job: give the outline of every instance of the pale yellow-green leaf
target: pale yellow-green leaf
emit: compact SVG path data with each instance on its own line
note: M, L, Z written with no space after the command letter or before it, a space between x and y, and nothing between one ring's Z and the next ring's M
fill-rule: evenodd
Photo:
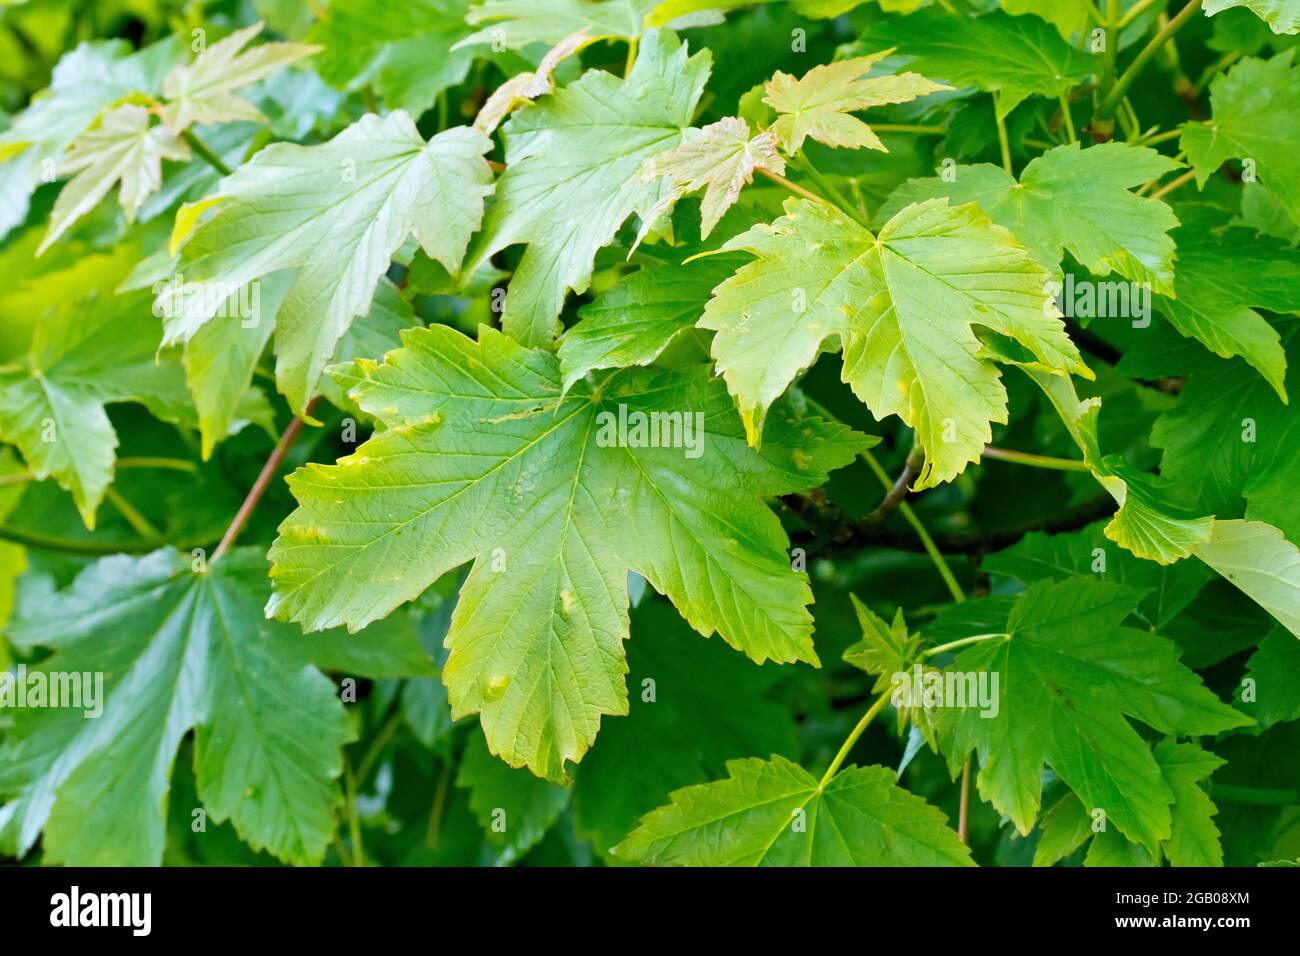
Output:
M992 223L974 204L952 207L942 198L904 208L875 235L829 205L790 198L785 215L770 225L759 225L727 242L724 249L743 249L757 258L716 289L699 326L716 331L711 353L737 402L752 443L759 444L767 408L822 351L837 342L844 352L842 377L878 419L893 414L915 429L927 457L916 487L930 487L959 475L991 439L991 422L1006 422L1007 399L997 366L983 354L976 326L1013 337L1048 368L1089 374L1045 290L1050 274L1003 228Z
M705 192L701 206L701 237L706 239L723 214L736 202L744 185L751 183L756 169L764 169L782 176L785 171L785 161L778 151L776 137L772 132L761 132L751 138L748 124L742 119L729 117L687 134L686 143L647 159L642 171L643 177L650 179L665 178L674 192L664 205L666 209L680 195L703 188Z
M894 51L886 50L871 55L817 66L798 79L779 70L767 84L764 101L780 114L772 128L788 153L797 151L808 137L833 147L887 149L870 127L850 113L876 106L907 102L924 95L952 88L911 72L898 75L868 76L872 66Z
M167 101L162 110L164 122L178 132L192 125L240 120L261 121L265 119L261 111L234 93L319 50L318 46L286 42L265 43L246 50L247 44L262 31L261 21L238 31L199 53L193 63L175 66L164 80L162 91Z
M492 190L490 170L483 156L492 144L482 133L467 127L447 128L426 143L409 115L398 110L383 118L368 114L327 143L311 146L279 143L266 147L222 182L220 194L204 201L211 213L198 223L194 208L177 214L176 236L183 237L178 272L185 282L173 285L159 297L165 312L166 344L187 340L215 315L223 301L220 292L238 289L280 270L295 269L295 279L276 316L277 382L295 410L301 411L315 392L321 372L353 319L369 311L377 282L402 244L413 232L425 252L452 272L458 269L468 241L481 218L484 198Z
M314 630L342 623L356 630L418 596L442 573L472 561L445 641L451 652L443 671L454 715L479 714L490 749L511 764L558 780L588 750L604 715L627 712L622 643L627 634L627 571L634 570L670 599L696 631L712 634L756 660L815 662L807 581L790 567L785 532L761 497L816 486L866 443L842 426L783 412L762 455L748 448L725 391L701 365L685 371L626 369L563 390L560 363L551 351L526 349L507 336L483 326L477 343L444 325L404 332L404 347L388 353L382 365L364 360L331 373L363 410L387 426L337 465L310 465L288 479L299 506L283 523L271 551L275 592L267 610ZM676 444L660 430L654 446L617 431L616 418L657 422L677 413ZM695 437L685 445L686 421Z
M584 27L563 39L545 54L535 71L527 71L513 76L495 90L481 108L474 122L474 128L490 136L511 111L523 103L529 102L554 90L553 72L559 64L592 41Z
M60 164L60 172L76 174L61 192L52 211L48 231L38 250L38 255L61 236L73 223L96 207L113 186L120 182L120 203L128 221L133 221L143 201L160 187L162 180L161 159L182 160L189 158L189 149L164 126L150 126L150 115L144 107L126 104L105 113L99 126L84 133L74 142Z

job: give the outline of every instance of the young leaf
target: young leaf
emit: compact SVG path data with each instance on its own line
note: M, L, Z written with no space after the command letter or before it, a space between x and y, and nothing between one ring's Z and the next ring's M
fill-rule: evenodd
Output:
M783 176L786 163L778 150L775 135L771 132L761 132L751 138L748 124L742 119L728 117L701 129L689 131L683 144L649 158L642 168L642 177L650 180L664 178L672 191L662 204L667 207L683 194L703 188L701 238L705 240L723 215L737 200L743 186L752 182L755 170L762 169ZM646 219L651 222L658 217L652 212Z
M50 179L47 167L56 163L69 145L94 122L102 110L134 92L150 94L157 93L168 70L182 55L181 42L174 35L136 52L127 40L88 41L61 57L52 74L50 86L26 108L0 136L0 195L6 200L0 204L0 239L27 217L30 193L41 183Z
M23 854L43 830L46 861L71 865L158 865L162 858L170 769L183 736L196 731L194 764L201 801L215 823L230 819L244 841L294 864L319 863L337 825L333 817L342 747L353 736L333 685L308 662L287 652L275 638L286 630L261 618L266 588L265 561L255 549L232 551L204 572L191 571L190 558L166 548L142 558L113 556L88 567L68 589L31 608L11 627L10 636L19 647L47 647L57 652L38 667L44 672L103 673L102 714L95 720L66 709L23 709L0 757L0 793L13 797L4 826Z
M161 159L187 160L190 150L164 126L150 127L150 115L144 107L127 104L102 114L101 125L81 135L62 159L62 172L75 175L60 193L51 215L48 230L36 254L41 254L77 220L95 208L112 187L120 181L120 203L128 222L134 222L139 208L146 198L158 189L162 182Z
M846 662L876 676L877 680L872 689L873 693L880 693L890 686L892 674L908 670L917 658L920 642L919 638L910 634L904 618L902 608L898 609L892 622L888 624L863 604L856 596L851 594L852 602L863 637L860 641L850 646L842 655Z
M178 212L173 247L184 241L179 268L186 283L229 292L284 268L297 273L276 317L277 380L294 410L301 411L314 394L322 370L354 318L368 313L378 279L386 272L392 255L413 232L425 252L453 272L458 269L470 236L480 223L484 198L491 190L491 173L483 156L492 145L483 134L462 126L440 132L426 144L408 115L399 111L382 118L369 114L324 145L274 144L222 181L219 194ZM222 306L222 295L185 293L183 286L159 299L168 309L166 343L189 339ZM214 214L201 222L197 217L209 209Z
M671 599L698 632L714 633L755 660L814 662L807 582L790 568L780 522L757 498L815 486L864 445L844 427L783 413L767 455L747 449L724 391L700 369L686 373L628 369L563 392L558 362L551 353L526 350L486 327L478 344L443 326L404 333L405 348L339 373L360 407L388 427L335 466L312 465L289 479L300 507L284 522L271 552L276 590L267 610L315 630L343 623L355 630L417 596L442 573L473 559L446 644L452 649L444 673L456 717L479 712L491 750L509 763L555 779L591 745L601 714L626 713L622 643L627 633L626 571L635 570ZM677 414L676 447L663 447L662 417ZM649 422L658 446L650 448Z
M340 89L356 89L371 85L387 107L417 116L432 106L440 92L465 80L473 59L473 51L452 49L473 31L464 21L469 0L333 0L307 37L322 48L312 61L323 80Z
M859 41L868 48L896 47L899 54L911 58L910 64L928 75L959 85L967 84L998 93L997 108L1000 116L1007 116L1022 100L1034 94L1055 98L1088 79L1098 68L1097 60L1064 40L1054 26L1035 16L1010 16L998 10L975 18L950 15L933 6L902 17L889 17L870 21Z
M883 767L847 767L823 787L808 771L784 758L774 755L769 761L756 758L728 762L728 778L675 792L669 804L645 816L638 829L614 850L616 856L632 862L708 866L936 866L973 865L968 850L947 825L943 813L896 785L895 773Z
M1039 262L1056 273L1065 250L1096 276L1116 272L1135 282L1150 283L1155 292L1173 293L1175 242L1168 234L1179 222L1165 202L1135 195L1129 189L1178 168L1178 164L1152 149L1114 142L1081 149L1077 143L1054 148L1031 160L1022 171L1019 183L1000 167L987 164L955 167L951 181L936 177L909 181L897 189L875 217L881 223L909 204L944 195L954 204L976 202L996 224L1004 226L1031 250Z
M909 632L901 606L897 609L892 623L888 624L860 602L856 595L850 594L863 639L850 646L843 654L844 661L877 677L871 691L879 695L895 687L896 675L907 674L911 677L914 667L921 665L923 674L938 672L937 668L922 662L920 637ZM923 696L919 701L902 702L898 697L892 701L898 716L898 728L900 736L909 721L918 729L927 743L938 750L935 728L935 711L926 706Z
M778 70L766 84L763 101L780 114L771 129L789 154L798 151L808 137L831 147L887 149L868 125L850 114L870 107L907 102L931 93L952 88L931 81L915 73L874 77L868 75L873 65L894 51L886 51L814 67L799 79Z
M950 747L944 752L955 774L973 749L982 765L977 780L981 796L1011 818L1022 834L1029 833L1038 814L1044 762L1053 769L1089 809L1102 808L1110 824L1153 853L1170 834L1173 796L1147 746L1124 717L1135 718L1163 733L1213 734L1250 723L1249 719L1221 702L1179 661L1176 645L1151 633L1123 627L1121 622L1138 607L1142 593L1121 586L1080 579L1032 584L1009 610L1004 637L983 640L957 654L955 671L999 674L1000 705L996 716L983 716L978 706L952 711Z
M502 318L503 329L526 346L549 345L559 330L558 316L567 290L586 291L596 251L608 244L624 221L634 213L647 220L671 193L662 181L644 181L638 173L646 159L682 143L709 72L710 56L707 51L688 57L687 48L672 33L652 31L645 36L633 70L624 80L595 69L529 110L514 115L503 127L507 164L469 260L474 265L511 244L529 244L511 278Z
M1184 124L1180 143L1196 173L1197 184L1201 188L1227 159L1240 159L1250 164L1252 174L1275 194L1293 221L1300 224L1300 127L1293 123L1278 123L1278 117L1300 114L1300 65L1294 64L1295 50L1291 48L1266 60L1248 56L1210 82L1211 120Z
M829 205L789 198L784 217L731 239L722 249L742 249L758 257L717 288L699 324L718 333L713 341L713 356L739 406L751 444L759 445L767 408L817 356L827 340L838 337L844 351L843 378L878 419L894 413L914 429L927 455L916 489L930 487L959 475L991 439L991 421L1006 422L1006 397L996 365L982 357L975 325L1013 337L1050 368L1089 374L1044 290L1048 275L1004 229L991 223L973 204L951 208L943 198L909 206L874 235Z
M532 101L554 90L555 86L552 74L559 64L591 42L585 30L580 30L562 40L546 53L535 71L526 71L515 75L496 89L481 108L474 122L474 128L490 136L510 112L520 105Z
M261 32L263 24L259 22L249 27L236 31L200 53L192 63L177 66L169 72L163 84L162 92L167 101L160 111L164 121L172 130L179 132L193 125L241 120L259 122L266 119L258 108L234 93L317 51L318 47L297 43L277 42L267 43L245 50L248 43Z

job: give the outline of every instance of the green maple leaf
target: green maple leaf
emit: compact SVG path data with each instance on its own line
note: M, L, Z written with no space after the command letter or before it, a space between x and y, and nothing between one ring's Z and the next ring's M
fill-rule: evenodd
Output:
M987 164L955 167L953 181L936 178L910 180L898 188L876 216L880 223L910 203L945 195L953 204L976 202L995 223L1002 225L1029 248L1041 264L1057 272L1065 249L1096 276L1115 271L1136 282L1150 283L1155 292L1173 293L1175 242L1168 234L1179 222L1165 202L1136 195L1128 190L1179 167L1174 161L1148 148L1113 142L1082 149L1077 143L1054 148L1027 163L1018 182L1000 167Z
M60 193L52 211L47 233L37 251L38 256L63 234L78 219L94 209L113 186L120 182L120 203L128 222L134 222L143 201L160 187L162 180L161 159L184 160L189 158L189 149L164 126L150 127L150 116L145 107L127 104L104 113L100 125L82 134L62 159L61 172L75 175Z
M1137 558L1107 540L1099 523L1079 532L1059 534L1030 533L1014 545L986 558L980 567L987 572L1011 576L1027 584L1042 580L1062 580L1078 577L1090 577L1146 591L1146 595L1134 614L1147 627L1159 631L1192 602L1210 577L1208 570L1198 563L1181 561L1167 567Z
M245 49L248 43L261 32L263 24L259 22L249 27L236 31L200 53L192 63L177 65L167 74L161 90L167 101L160 110L165 123L177 133L193 125L242 120L260 122L266 119L260 110L234 93L317 51L318 47L301 43L272 42Z
M747 449L725 392L701 367L688 372L625 369L563 391L558 360L484 327L478 344L443 326L404 332L405 349L336 373L360 407L388 427L334 466L312 465L289 478L300 507L284 521L271 551L275 592L267 611L300 622L310 631L343 623L355 630L417 596L443 572L473 560L446 643L452 652L443 673L456 717L479 712L491 750L514 766L526 765L540 776L560 777L565 760L577 760L594 739L601 714L627 712L622 643L627 631L626 570L635 570L672 599L691 625L761 660L814 662L807 582L790 568L785 533L758 496L812 487L863 447L863 440L843 427L782 414L769 455ZM640 447L614 441L619 412L689 414L704 426L698 454L682 447Z
M634 829L641 816L668 801L670 793L683 787L703 783L724 774L726 761L755 753L778 753L790 757L796 752L795 723L788 707L769 699L773 686L784 676L779 670L753 665L717 641L702 641L664 601L648 600L633 612L628 652L629 716L603 722L599 739L578 769L573 792L576 829L604 855Z
M1051 866L1071 855L1084 845L1093 834L1092 818L1079 799L1072 791L1068 792L1042 815L1039 827L1040 831L1032 862L1033 867L1046 867Z
M470 8L466 22L483 28L460 42L459 47L492 43L515 49L533 43L555 44L579 30L585 30L591 40L602 39L632 40L646 31L646 17L660 0L528 0L487 0Z
M755 171L761 169L783 176L786 162L779 152L775 133L766 131L751 137L747 121L734 117L728 117L700 129L688 131L682 144L647 159L642 171L643 178L666 180L671 191L663 202L665 208L682 195L703 188L701 237L706 239L723 215L737 200L743 186L752 182ZM652 213L646 219L653 221L659 217Z
M677 791L667 805L643 817L640 827L614 849L615 856L640 863L715 866L747 865L804 866L936 866L973 865L967 849L948 826L942 812L897 786L895 773L881 766L844 768L823 786L806 769L775 755L769 760L753 758L728 762L726 779Z
M646 159L682 143L709 72L710 55L707 50L690 57L685 46L671 33L653 30L644 37L633 71L623 80L596 69L530 108L512 116L503 128L507 164L469 260L475 266L503 248L519 243L528 244L509 284L502 319L503 329L525 345L548 345L559 331L559 316L567 290L586 291L596 251L608 244L627 217L637 213L647 227L671 192L662 180L645 181L639 174Z
M1171 836L1162 848L1173 866L1223 866L1223 855L1219 832L1213 821L1218 809L1200 784L1227 762L1190 742L1180 743L1167 739L1158 743L1153 754L1174 796Z
M974 204L952 207L943 198L911 206L898 213L875 235L826 204L789 198L785 215L770 225L759 225L723 245L724 250L742 249L758 257L717 288L699 324L716 332L712 353L738 405L751 442L758 445L767 408L831 341L837 338L844 352L842 377L878 419L894 413L915 429L927 457L916 487L925 488L953 478L978 457L991 436L991 421L1006 422L1006 394L996 365L984 357L975 326L1009 335L1035 354L1046 367L1089 374L1044 290L1049 276L1004 229L991 223Z
M451 49L472 32L463 20L470 4L465 0L334 0L307 37L322 48L312 62L322 79L336 87L349 90L372 86L389 109L401 109L416 116L432 106L440 92L465 80L474 57L472 52Z
M910 633L900 607L891 623L887 623L863 604L856 596L851 594L851 599L862 633L862 639L845 650L844 661L878 677L872 692L878 694L890 686L892 675L907 671L919 657L920 639Z
M1170 836L1161 844L1161 851L1173 866L1223 866L1223 856L1219 832L1213 821L1217 809L1200 783L1227 762L1192 743L1178 743L1169 737L1156 745L1153 756L1172 795ZM1125 839L1118 831L1109 828L1093 834L1093 817L1071 791L1043 816L1041 836L1033 860L1033 866L1050 866L1076 851L1091 837L1092 842L1084 862L1085 866L1155 866L1157 859L1146 849Z
M185 283L163 293L159 300L166 311L166 343L187 340L222 307L221 295L186 293L189 288L233 290L285 268L297 273L276 317L277 381L294 409L301 412L314 393L321 373L353 319L369 311L378 279L387 271L391 257L413 232L425 253L453 272L458 269L470 236L480 222L484 197L491 191L491 173L483 156L492 144L479 132L460 126L439 133L426 144L407 114L398 110L384 118L368 115L319 147L279 143L265 148L223 181L218 194L179 211L172 247L184 242L178 269ZM199 215L209 210L214 214L199 222Z
M1300 31L1300 4L1293 0L1205 0L1204 11L1206 16L1211 16L1234 7L1246 7L1268 24L1273 33L1293 35Z
M49 88L32 98L30 106L16 117L10 127L0 134L0 194L6 201L0 204L0 239L27 217L30 193L48 177L43 166L56 162L70 144L93 123L103 109L133 93L157 94L168 70L182 56L180 38L174 35L136 52L126 39L84 42L62 56L53 71Z
M1029 833L1038 814L1045 762L1077 794L1086 808L1104 809L1109 824L1153 853L1170 835L1173 796L1147 746L1124 717L1134 718L1164 733L1213 734L1250 723L1249 719L1219 701L1179 660L1176 645L1154 634L1121 626L1142 600L1140 591L1101 582L1075 579L1032 584L1009 609L1003 635L978 642L956 655L954 671L999 674L1000 705L996 716L984 716L978 707L951 711L950 738L945 754L955 775L971 751L978 753L981 768L977 779L980 795L1012 820L1023 835Z
M265 559L254 549L232 551L205 572L192 572L189 558L167 548L142 558L114 556L88 567L65 592L50 595L10 628L11 639L21 647L42 646L57 652L38 667L41 671L103 674L102 715L94 720L68 709L20 710L15 732L6 739L0 766L0 793L12 798L0 819L22 856L43 830L45 861L75 865L158 865L162 860L170 769L184 735L195 730L194 765L202 804L215 823L230 819L244 841L292 863L318 863L337 827L334 818L342 746L353 736L332 683L304 659L287 652L276 638L289 629L265 621L260 613L266 590Z
M1267 611L1294 635L1300 639L1300 551L1294 543L1285 539L1279 530L1264 522L1239 520L1219 520L1214 523L1213 535L1210 540L1197 546L1195 555L1230 581Z
M27 356L15 364L0 367L0 439L16 444L37 479L51 477L72 494L87 528L94 528L96 510L113 476L117 438L104 406L116 402L140 402L162 419L189 426L195 422L181 367L172 356L161 362L156 360L161 330L147 294L114 295L97 292L82 303L61 307L36 326Z
M1179 207L1185 223L1173 233L1178 247L1174 298L1160 300L1159 306L1179 334L1194 338L1221 357L1241 356L1259 371L1285 402L1287 396L1284 384L1287 362L1278 332L1252 306L1279 312L1300 312L1300 265L1293 249L1281 242L1255 234L1252 230L1230 226L1227 213L1204 206Z
M457 786L469 789L469 803L495 853L495 865L509 865L516 862L542 839L570 802L570 790L550 781L536 777L524 770L513 769L490 754L482 736L472 736L466 745L457 772Z
M1278 123L1278 118L1300 114L1300 66L1295 65L1293 48L1266 60L1247 56L1210 83L1211 120L1185 123L1180 143L1196 173L1197 186L1202 187L1227 159L1250 161L1255 176L1274 193L1293 221L1300 224L1300 168L1296 167L1300 148L1300 131L1295 123Z
M866 47L896 47L899 54L911 58L910 64L928 75L959 85L967 84L996 93L998 115L1006 116L1022 101L1033 94L1056 98L1085 81L1098 70L1098 61L1065 41L1054 26L1035 16L1013 17L999 11L976 17L956 17L932 7L901 17L880 18L868 24L860 40Z
M798 79L779 71L766 83L763 101L780 114L771 128L786 151L792 153L800 149L807 137L834 147L887 149L868 125L850 114L876 106L906 102L951 87L933 82L915 73L872 77L868 75L874 65L893 51L887 50L868 56L858 57L814 67Z
M704 311L713 289L734 273L744 260L742 255L718 255L681 263L674 260L632 273L579 309L579 321L565 331L558 350L566 388L594 369L647 365L656 360L673 342L690 335Z
M1300 671L1300 640L1280 627L1275 627L1266 635L1250 658L1248 664L1248 675L1255 683L1255 692L1252 700L1242 701L1242 708L1253 714L1262 728L1275 724L1300 718L1300 682L1295 681L1295 674Z
M1300 540L1300 508L1293 486L1300 460L1300 411L1280 400L1276 390L1241 361L1223 362L1211 360L1188 376L1175 406L1158 419L1151 431L1151 445L1163 449L1160 472L1203 511L1222 518L1245 517L1273 524L1293 540ZM1283 343L1294 389L1300 372L1300 328L1293 323L1284 328Z
M923 661L920 636L909 631L901 607L897 609L893 622L887 623L864 605L851 593L851 599L863 638L846 649L843 655L845 662L877 677L872 689L872 693L881 694L896 686L899 674L906 674L912 679L914 667L919 664L924 675L939 670ZM920 731L925 741L937 751L935 711L923 703L905 702L897 698L892 701L897 713L897 727L901 736L909 721Z

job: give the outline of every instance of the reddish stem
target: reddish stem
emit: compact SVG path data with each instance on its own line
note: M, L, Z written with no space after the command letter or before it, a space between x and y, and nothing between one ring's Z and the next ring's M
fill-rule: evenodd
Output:
M303 417L295 417L286 428L266 462L212 556L210 563L215 563L230 548L245 526L282 462L288 450L296 439L304 424ZM304 414L309 417L318 399L313 398L304 410Z

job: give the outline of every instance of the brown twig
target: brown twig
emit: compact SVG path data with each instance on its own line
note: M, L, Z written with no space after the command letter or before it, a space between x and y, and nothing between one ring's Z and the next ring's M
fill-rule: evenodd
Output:
M914 445L907 457L902 470L892 486L880 503L865 519L867 524L878 524L896 509L906 497L913 479L919 474L924 464L924 450L918 445Z
M303 417L295 417L286 428L267 460L213 554L209 563L215 563L232 545L244 528L283 460L288 450L300 433L304 423ZM313 398L304 410L304 415L309 417L318 399Z

